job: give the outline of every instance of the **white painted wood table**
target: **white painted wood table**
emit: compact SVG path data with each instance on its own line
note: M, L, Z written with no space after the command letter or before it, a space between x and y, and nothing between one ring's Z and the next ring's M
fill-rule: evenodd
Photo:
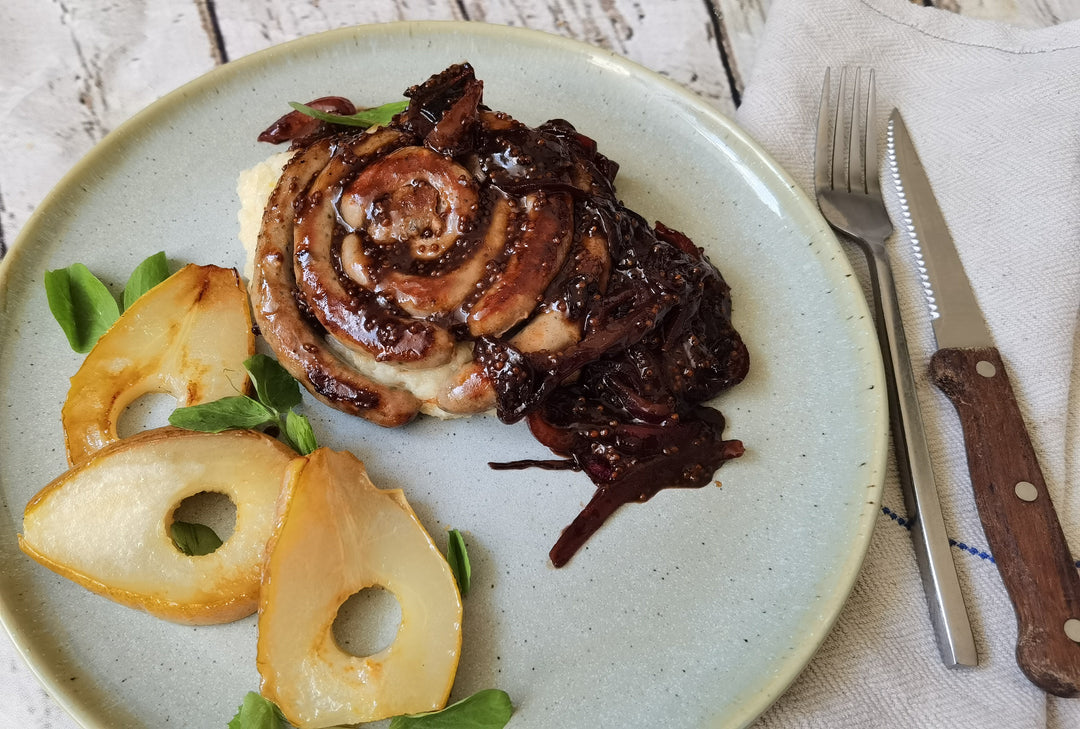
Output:
M402 20L466 20L529 27L577 39L615 51L679 82L730 114L737 107L768 12L770 0L169 0L5 0L0 6L0 126L6 138L0 158L0 255L12 244L32 211L64 173L113 128L157 98L222 63L293 38L341 26ZM39 686L5 634L0 643L0 728L71 729L76 725ZM1080 4L1074 0L923 0L925 4L976 17L991 18L1028 26L1043 26L1080 17Z

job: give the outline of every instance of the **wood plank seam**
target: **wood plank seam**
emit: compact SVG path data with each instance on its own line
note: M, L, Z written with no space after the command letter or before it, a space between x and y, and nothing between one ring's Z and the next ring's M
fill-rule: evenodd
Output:
M710 19L715 43L731 94L733 104L736 108L741 104L742 82L731 61L731 49L727 41L723 14L715 0L703 0Z
M195 0L203 27L211 43L212 53L215 62L218 66L229 61L229 56L220 25L214 0Z
M69 8L61 4L60 22L68 32L79 67L82 71L82 79L79 85L78 101L85 109L90 118L82 122L81 127L93 143L100 142L110 129L105 119L105 115L110 108L102 77L100 66L88 57L74 27L70 24L71 12Z
M4 223L7 212L3 197L2 189L0 189L0 260L6 255L7 249L6 239L4 231Z

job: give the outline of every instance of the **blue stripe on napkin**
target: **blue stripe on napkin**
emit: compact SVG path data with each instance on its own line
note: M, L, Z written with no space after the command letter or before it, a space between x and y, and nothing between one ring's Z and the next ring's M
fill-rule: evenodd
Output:
M977 556L982 559L996 564L996 563L991 553L969 545L963 542L950 538L949 542L953 546L967 553ZM911 526L910 521L905 517L893 511L886 506L881 506L882 512L898 525L910 530ZM1080 560L1074 560L1074 566L1080 569Z

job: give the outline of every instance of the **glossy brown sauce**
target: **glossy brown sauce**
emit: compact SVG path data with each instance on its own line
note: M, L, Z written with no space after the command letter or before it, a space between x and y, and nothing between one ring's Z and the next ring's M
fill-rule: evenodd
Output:
M687 237L658 223L653 228L618 200L613 182L619 166L598 152L596 143L560 119L532 128L482 106L482 86L467 64L452 67L407 92L411 105L389 125L403 136L395 165L374 159L388 176L425 156L427 167L468 171L459 184L476 188L468 209L456 210L445 180L415 175L364 180L371 164L339 182L349 195L350 183L377 193L359 193L370 230L345 225L340 207L332 244L335 275L349 282L350 267L342 262L343 242L349 234L360 236L349 256L363 261L362 279L375 281L374 290L347 282L348 303L319 299L318 306L340 306L364 335L395 357L406 347L422 348L437 329L474 342L474 356L495 395L498 417L509 424L526 418L533 435L562 458L490 464L494 468L539 468L584 471L597 487L593 498L562 534L549 554L555 567L565 564L618 507L648 500L663 488L698 488L710 483L717 467L744 452L740 441L723 439L723 415L703 404L745 378L749 365L747 350L731 323L731 292L717 269ZM447 308L409 315L376 281L411 277L409 285L438 287L453 284L453 274L484 248L488 229L494 219L506 220L500 252L486 258L468 294ZM303 131L302 145L329 134L350 138L331 125L305 125L286 116L264 134L280 141L290 127ZM545 342L548 335L529 331L532 322L545 315L574 331L556 349L530 348L521 342ZM461 219L458 241L427 250L424 241L441 235ZM415 232L419 239L373 240L394 226ZM320 382L328 397L340 397L330 383Z

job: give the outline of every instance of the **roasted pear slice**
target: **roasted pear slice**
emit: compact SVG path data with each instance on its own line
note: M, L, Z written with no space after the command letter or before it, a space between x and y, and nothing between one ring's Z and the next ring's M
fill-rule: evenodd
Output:
M19 543L24 552L48 568L101 595L168 620L192 624L231 622L256 611L265 545L274 527L276 503L286 466L297 454L275 439L255 431L234 430L216 434L193 432L168 427L139 433L108 446L45 487L26 506ZM235 530L215 552L201 556L186 556L173 544L170 533L174 510L184 498L205 491L226 494L236 506Z
M170 393L182 407L238 394L248 385L243 362L255 352L248 300L235 270L209 266L188 265L138 299L97 342L71 381L68 395L61 414L69 463L76 466L104 446L119 439L116 423L126 407L139 397L150 392Z
M447 564L399 490L380 490L369 481L363 463L350 453L321 449L291 464L286 477L275 530L268 545L260 602L257 658L262 694L277 703L289 721L301 729L372 721L404 713L416 713L443 708L454 680L460 652L462 607L456 583ZM380 587L392 593L400 603L401 620L393 643L373 655L360 657L344 652L334 640L332 627L340 606L353 594L370 587Z

